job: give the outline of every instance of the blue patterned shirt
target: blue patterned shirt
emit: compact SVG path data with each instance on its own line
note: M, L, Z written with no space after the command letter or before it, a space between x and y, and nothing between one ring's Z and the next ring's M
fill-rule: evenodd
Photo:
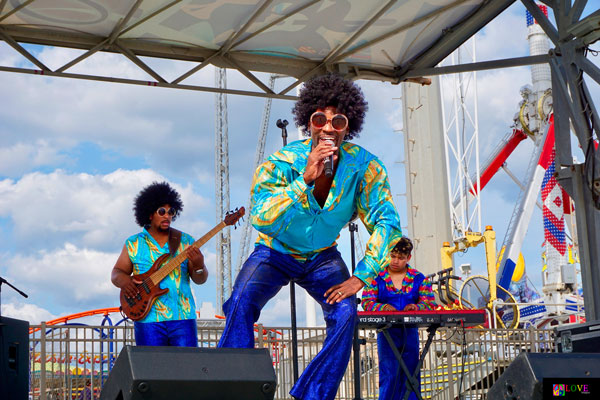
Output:
M156 299L147 316L137 322L158 322L174 320L196 319L195 302L190 285L190 278L188 272L188 261L186 260L159 283L160 288L165 288L170 290ZM161 255L169 253L169 245L168 240L162 248L145 228L143 231L128 238L125 243L130 259L133 264L133 274L137 275L147 272ZM181 242L175 256L195 242L191 236L182 232Z

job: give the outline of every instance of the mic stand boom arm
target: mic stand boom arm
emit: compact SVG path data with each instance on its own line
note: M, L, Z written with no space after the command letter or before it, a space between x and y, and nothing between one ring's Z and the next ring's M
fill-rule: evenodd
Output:
M1 315L1 288L3 283L5 283L12 288L18 293L23 296L23 297L28 298L28 295L14 286L3 278L1 276L0 279L0 317Z

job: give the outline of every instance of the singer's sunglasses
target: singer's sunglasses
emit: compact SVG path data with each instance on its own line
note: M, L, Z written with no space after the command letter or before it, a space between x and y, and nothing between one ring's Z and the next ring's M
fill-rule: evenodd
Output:
M156 212L159 216L163 216L166 214L167 214L172 217L174 217L177 213L176 209L174 208L170 208L168 211L166 208L162 207L159 207Z
M336 114L330 119L328 119L325 113L319 111L312 114L310 118L310 121L313 127L317 129L321 129L325 127L330 122L333 129L340 132L345 130L348 126L348 120L346 116L342 114Z

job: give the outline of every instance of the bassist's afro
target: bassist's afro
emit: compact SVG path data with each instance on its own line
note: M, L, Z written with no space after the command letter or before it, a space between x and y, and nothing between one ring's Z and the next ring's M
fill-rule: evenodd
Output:
M176 211L172 219L174 221L182 210L183 206L179 193L166 182L154 182L147 186L139 192L135 199L133 208L137 224L142 227L149 226L149 219L152 214L158 210L161 206L168 205Z

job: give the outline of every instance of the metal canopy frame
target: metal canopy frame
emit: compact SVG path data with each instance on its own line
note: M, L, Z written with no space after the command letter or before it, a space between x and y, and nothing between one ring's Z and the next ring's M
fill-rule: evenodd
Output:
M0 38L38 68L0 66L0 71L148 86L294 100L295 96L288 93L311 76L331 71L340 73L350 79L370 79L397 83L407 80L422 83L421 75L416 75L410 71L434 66L516 0L452 0L429 2L425 0L374 0L366 10L363 0L349 0L345 2L334 2L327 0L305 0L300 4L274 0L257 0L252 13L231 26L231 32L225 41L214 40L211 46L194 45L175 38L154 38L150 35L135 36L136 32L146 33L144 27L164 20L193 6L192 2L184 0L124 0L119 10L109 15L105 34L99 34L68 23L43 24L31 15L42 13L36 7L49 14L48 21L61 20L53 16L50 0L27 0L19 4L19 0L0 0ZM350 10L359 9L362 19L358 22L349 16L341 22L347 24L341 28L331 28L336 37L325 46L314 49L315 56L308 57L300 52L277 51L272 46L262 50L256 41L288 24L294 25L296 18L309 18L346 2ZM148 81L115 76L110 77L69 72L75 66L99 52L120 53L150 77ZM205 86L183 83L189 78L209 64L219 68L236 69L259 89L255 91ZM31 44L79 49L86 51L52 70L22 45ZM172 60L187 61L197 64L177 78L168 81L142 60L143 56ZM295 77L295 82L276 93L256 76L256 72L275 73ZM415 17L400 21L398 10L410 10ZM212 14L201 15L197 12L198 23L206 23ZM389 55L402 42L404 47L400 54ZM236 0L216 0L215 3L236 3ZM100 0L89 3L106 7ZM436 29L440 30L435 35L429 32ZM76 7L83 8L83 2Z

